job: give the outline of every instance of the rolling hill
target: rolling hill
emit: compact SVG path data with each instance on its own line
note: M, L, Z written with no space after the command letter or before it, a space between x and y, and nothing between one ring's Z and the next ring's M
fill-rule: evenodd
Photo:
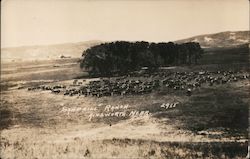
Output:
M81 57L83 51L92 46L97 45L102 43L102 41L94 40L90 41L74 43L70 43L50 45L32 46L27 46L7 48L1 48L1 61L12 61L33 60L38 60L57 59L62 56L67 57L77 58ZM195 42L199 42L202 47L210 49L218 48L233 47L238 47L244 44L249 44L249 39L250 31L226 31L228 32L223 32L212 34L208 34L196 36L189 38L176 41L176 43Z
M35 60L40 59L38 60L44 59L42 60L51 59L57 59L61 57L61 56L68 57L77 58L81 57L83 50L85 50L90 47L101 43L101 41L84 41L86 42L70 43L52 45L34 46L33 46L11 47L13 48L2 48L1 51L1 57L3 61L9 61L16 60L14 61L27 60Z
M181 40L176 41L177 43L194 42L199 42L202 47L205 48L217 48L228 47L232 47L240 45L249 43L249 38L250 32L248 31L226 31L228 32L223 32L212 34L208 34L196 36L189 38Z

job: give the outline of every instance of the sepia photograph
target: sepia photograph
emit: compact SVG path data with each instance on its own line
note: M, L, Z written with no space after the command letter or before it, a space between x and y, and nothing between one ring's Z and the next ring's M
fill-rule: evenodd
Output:
M205 159L250 159L249 134L250 95L249 10L250 2L246 0L1 0L0 104L0 159Z

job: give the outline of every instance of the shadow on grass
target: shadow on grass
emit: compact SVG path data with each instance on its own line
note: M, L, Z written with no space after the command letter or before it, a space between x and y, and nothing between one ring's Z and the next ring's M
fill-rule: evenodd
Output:
M49 119L46 118L41 116L38 112L33 110L34 111L30 111L26 113L21 113L17 114L16 118L19 120L17 122L23 125L33 127L40 127L40 128L44 127L45 122Z
M12 114L11 110L10 110L6 108L1 108L0 111L0 130L1 130L8 128L12 123L12 119L11 121Z
M156 115L155 117L160 118L168 117L174 121L177 120L182 122L183 124L182 128L190 130L196 132L203 130L222 128L224 131L233 136L243 135L247 138L248 118L248 103L244 99L248 100L248 93L243 91L230 88L222 87L216 88L204 88L197 94L191 96L189 102L181 104L179 107L176 107L176 111L171 111L161 114Z
M18 125L20 124L28 126L42 127L42 126L44 119L43 117L42 119L36 111L30 111L26 113L22 113L18 112L13 109L11 109L11 105L7 103L7 105L3 105L0 109L0 130L7 129L12 125Z

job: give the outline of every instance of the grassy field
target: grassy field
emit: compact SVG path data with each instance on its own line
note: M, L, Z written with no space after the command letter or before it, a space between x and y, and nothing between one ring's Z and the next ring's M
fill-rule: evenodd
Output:
M79 60L81 59L75 58L73 59L69 59L47 60L36 61L20 62L2 62L1 67L1 83L5 82L20 81L24 81L43 80L64 80L71 79L75 78L79 76L84 76L88 74L79 68Z
M182 93L161 89L150 94L106 97L99 98L93 97L55 95L48 91L27 91L28 87L44 84L48 85L61 84L72 84L74 78L87 77L87 73L79 68L79 59L63 59L59 60L1 63L1 105L0 109L1 149L0 154L2 158L48 158L52 157L57 158L170 158L243 158L247 155L248 128L248 112L250 100L249 95L250 84L248 80L240 81L223 85L216 85L212 87L205 86L198 89L190 97ZM199 66L176 67L176 70L184 70L188 71L205 69L206 70L226 69L230 70L234 69L247 71L246 66L248 57L247 53L248 49L240 47L227 49L209 50L205 53ZM134 111L144 111L148 110L151 114L149 116L135 117L128 116L124 117L113 117L95 118L89 122L89 115L93 112L90 108L96 109L94 112L103 113L106 105L129 105L128 109L124 110L118 109L127 113ZM67 113L62 111L64 107L85 109L84 111ZM165 109L160 106L164 103L173 103L180 102L175 108Z
M222 64L226 66L229 65L233 64L237 65L238 64L239 66L248 65L249 63L250 58L249 55L249 47L246 43L246 45L242 45L237 47L225 48L217 48L211 49L213 48L205 49L205 50L204 54L199 63L203 65L220 64L220 65Z

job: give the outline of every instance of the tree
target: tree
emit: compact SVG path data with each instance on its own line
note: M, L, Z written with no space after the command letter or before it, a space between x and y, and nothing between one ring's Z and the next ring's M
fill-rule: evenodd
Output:
M197 64L198 59L200 59L202 55L203 51L198 43L192 42L181 44L174 44L173 42L163 43L150 43L143 41L137 42L115 41L117 42L106 43L95 46L92 47L83 52L82 56L84 57L80 64L81 68L85 68L92 74L98 74L106 76L108 75L112 75L113 72L119 72L122 74L141 69L141 67L145 67L153 68L172 65L189 64Z

